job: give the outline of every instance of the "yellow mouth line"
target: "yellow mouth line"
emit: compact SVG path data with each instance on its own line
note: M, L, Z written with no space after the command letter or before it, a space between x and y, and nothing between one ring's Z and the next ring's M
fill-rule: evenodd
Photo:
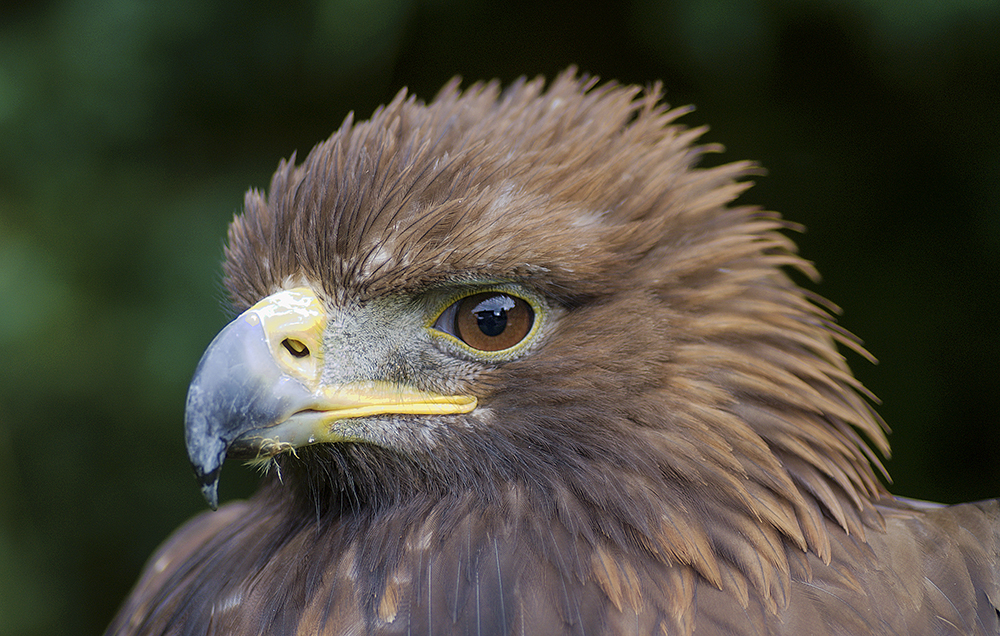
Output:
M333 419L342 419L362 417L383 414L451 414L468 412L475 408L477 401L473 396L435 396L426 394L409 396L400 394L383 396L357 393L353 394L338 391L336 397L315 407L299 411L296 415L311 412L321 413Z
M321 413L326 417L332 419L344 419L386 414L452 414L469 412L476 407L477 401L475 397L463 395L443 395L382 382L372 382L319 387L316 402L299 411L296 415L312 412Z
M414 389L381 383L367 383L359 385L347 385L320 388L315 402L295 412L286 419L271 426L248 432L234 442L234 451L253 452L256 460L265 459L312 444L347 441L361 439L344 427L336 426L339 421L383 415L445 415L467 413L477 408L477 399L473 396L435 394Z

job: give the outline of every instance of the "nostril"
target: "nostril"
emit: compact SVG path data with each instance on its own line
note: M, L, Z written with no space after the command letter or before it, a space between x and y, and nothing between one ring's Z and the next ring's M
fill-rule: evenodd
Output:
M299 340L290 338L286 338L281 343L284 348L293 356L297 358L302 358L308 356L310 352L307 346Z

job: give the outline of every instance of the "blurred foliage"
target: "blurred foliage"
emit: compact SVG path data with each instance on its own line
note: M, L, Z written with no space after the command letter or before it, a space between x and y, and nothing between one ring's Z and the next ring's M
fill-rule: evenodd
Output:
M990 0L634 0L620 3L459 0L295 0L271 7L225 0L11 1L0 13L0 634L99 634L152 550L181 521L204 508L186 461L180 429L186 384L204 346L227 319L219 265L225 229L248 187L265 187L278 159L308 149L333 131L352 108L363 118L405 84L426 100L455 73L469 80L552 74L572 63L604 78L645 84L662 78L672 104L698 104L688 125L712 124L706 141L726 143L729 151L712 161L757 158L771 171L745 198L810 226L798 241L827 278L817 289L847 309L843 321L884 362L877 368L852 355L854 370L884 402L880 410L893 429L895 491L910 496L951 501L1000 495L1000 179L1000 4ZM234 466L223 479L223 498L247 495L257 477Z

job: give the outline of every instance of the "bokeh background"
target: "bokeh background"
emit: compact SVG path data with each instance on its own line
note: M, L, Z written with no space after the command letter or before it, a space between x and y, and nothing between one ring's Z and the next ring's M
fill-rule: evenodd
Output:
M1000 495L1000 4L994 0L655 0L543 2L532 0L293 0L272 6L228 0L7 0L0 8L0 634L64 636L101 633L152 550L177 524L204 508L182 446L182 412L187 382L204 347L227 319L219 269L225 229L248 187L265 187L279 158L306 151L333 132L351 109L362 119L404 85L427 100L454 74L470 80L553 74L572 63L603 78L644 84L662 78L672 105L696 104L685 123L712 126L703 139L728 147L715 161L756 158L770 171L744 198L809 226L799 245L826 276L816 289L845 308L842 320L881 361L876 367L849 353L854 370L883 401L880 410L892 428L894 492L949 502ZM236 464L226 471L221 487L224 500L249 494L257 476Z

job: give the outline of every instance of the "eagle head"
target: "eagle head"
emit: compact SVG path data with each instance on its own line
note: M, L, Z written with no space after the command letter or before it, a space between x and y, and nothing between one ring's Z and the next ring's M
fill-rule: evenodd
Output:
M250 191L229 230L224 269L227 288L239 315L211 343L194 376L187 399L185 441L208 502L215 508L220 468L227 457L262 463L270 474L255 501L255 518L271 520L260 536L273 553L293 541L307 542L317 563L350 562L371 621L389 619L441 554L496 555L497 570L527 573L538 562L569 579L593 581L621 609L658 584L657 568L680 566L717 588L781 606L790 568L784 546L830 560L830 532L841 529L860 537L880 520L873 504L884 492L877 478L878 460L862 437L887 452L882 426L836 346L861 347L833 322L831 307L793 282L786 269L814 274L784 233L790 226L776 214L734 202L758 168L747 162L699 168L699 158L714 147L696 145L703 130L675 123L686 110L663 106L659 85L641 89L597 82L570 71L551 82L520 81L502 91L497 84L448 85L428 104L402 92L365 122L349 119L304 159L281 162L267 192Z

